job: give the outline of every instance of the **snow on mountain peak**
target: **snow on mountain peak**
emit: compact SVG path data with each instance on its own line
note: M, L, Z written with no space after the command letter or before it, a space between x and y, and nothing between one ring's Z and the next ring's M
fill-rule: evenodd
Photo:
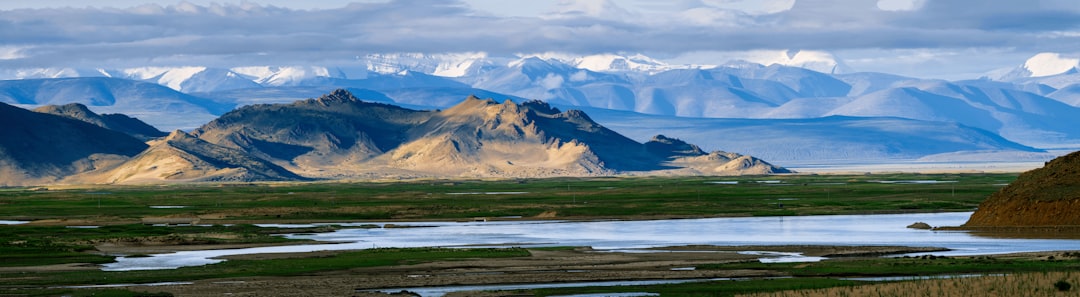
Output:
M121 70L125 77L138 80L148 81L152 81L176 90L182 90L182 84L189 79L199 73L205 71L208 67L143 67L139 68L132 68Z
M6 71L0 72L0 79L31 79L54 78L87 77L99 77L103 76L108 77L112 75L102 69L86 69L64 68L23 68L21 69L10 69Z
M416 53L393 53L369 54L361 58L367 65L367 70L382 74L395 74L406 70L446 77L461 77L474 74L485 67L494 65L493 59L484 52L463 52L459 53L430 54Z
M599 72L624 71L655 71L665 69L671 69L670 65L640 54L629 56L624 56L612 54L597 54L576 58L570 64L578 68Z
M762 50L749 52L737 60L765 65L765 66L776 64L785 66L800 67L824 73L835 74L848 73L853 72L848 66L844 64L831 53L821 51L799 50ZM738 65L740 61L736 61L728 64Z
M641 54L628 55L609 53L597 54L582 56L565 53L551 52L544 53L524 54L519 54L520 61L529 58L536 58L549 62L553 61L572 66L576 68L588 70L596 72L642 72L653 73L676 69L684 69L707 68L712 66L692 65L675 65L666 63ZM509 65L511 68L515 65Z
M1065 57L1058 53L1043 52L1036 55L1026 61L1023 67L1030 72L1030 77L1041 77L1055 75L1065 73L1073 69L1080 68L1080 57Z
M297 66L285 67L263 66L257 66L253 67L242 67L232 68L230 71L247 76L259 84L274 86L292 86L297 85L307 80L323 78L345 78L345 75L340 71L331 69L326 67L310 66Z
M1023 64L1016 67L999 69L987 73L987 77L1000 81L1023 81L1030 78L1041 78L1054 76L1076 72L1080 67L1080 55L1076 54L1070 55L1058 53L1046 52L1037 54L1026 60ZM1043 81L1042 83L1058 88L1073 83L1070 79L1069 81L1055 83L1047 81Z

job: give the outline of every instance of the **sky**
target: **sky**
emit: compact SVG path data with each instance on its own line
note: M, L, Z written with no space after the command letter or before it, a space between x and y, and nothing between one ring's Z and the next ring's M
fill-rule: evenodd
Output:
M1073 0L560 0L543 1L469 0L330 0L308 1L276 0L198 0L176 1L117 0L0 0L0 68L68 67L109 69L150 66L198 66L227 67L265 65L333 65L355 63L357 58L372 53L419 52L423 53L484 52L494 55L553 52L587 55L602 53L644 54L670 63L717 64L755 52L796 49L829 52L854 71L885 72L918 77L954 79L975 78L993 70L1014 67L1040 52L1080 54L1080 6Z

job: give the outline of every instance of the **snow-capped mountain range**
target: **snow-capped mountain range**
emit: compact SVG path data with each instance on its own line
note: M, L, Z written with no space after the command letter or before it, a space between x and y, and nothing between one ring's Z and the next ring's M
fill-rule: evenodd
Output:
M808 51L773 51L750 54L738 60L709 65L671 64L642 55L605 54L578 56L556 53L524 54L504 58L483 53L426 54L404 53L366 55L347 66L254 66L223 69L202 66L111 69L27 69L1 70L0 101L27 107L80 101L98 112L123 113L138 117L164 130L194 128L232 108L256 103L280 103L315 97L337 88L350 89L362 99L414 108L446 108L468 95L516 100L539 99L564 108L582 108L599 115L599 122L631 137L651 135L645 132L678 125L686 134L667 133L712 149L745 148L740 151L781 161L822 158L830 143L843 145L844 159L912 159L959 152L1018 151L1034 158L1050 158L1039 149L1073 149L1080 145L1080 54L1041 53L1011 69L997 71L977 80L951 81L914 78L881 73L854 72L828 53ZM644 119L657 127L636 125L623 119ZM737 145L719 138L753 142L769 145ZM803 135L782 132L773 127L786 127ZM757 127L757 132L739 127Z

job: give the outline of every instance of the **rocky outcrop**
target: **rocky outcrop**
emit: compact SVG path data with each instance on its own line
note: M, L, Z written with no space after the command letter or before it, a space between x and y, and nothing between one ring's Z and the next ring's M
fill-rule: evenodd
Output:
M670 138L663 135L658 135L643 145L651 153L664 158L662 164L671 169L673 174L714 175L754 175L792 173L790 170L770 164L763 160L750 156L730 152L716 151L706 153L697 146L675 138Z
M1046 163L1044 167L1023 173L1016 180L992 195L980 205L978 209L963 227L1020 227L1043 226L1080 226L1080 152L1075 152Z

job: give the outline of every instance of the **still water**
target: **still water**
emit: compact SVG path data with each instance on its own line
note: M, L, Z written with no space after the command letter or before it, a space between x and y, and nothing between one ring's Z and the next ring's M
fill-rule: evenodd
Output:
M291 238L301 238L334 243L224 250L189 251L154 255L148 257L118 258L116 263L104 264L104 271L164 269L211 264L223 261L215 257L241 254L303 252L325 250L349 250L389 247L530 246L589 246L599 250L620 250L689 245L884 245L944 247L952 251L932 253L936 255L971 255L1060 250L1080 250L1080 240L1048 239L1010 239L979 237L960 231L935 231L908 229L907 225L919 221L935 226L958 226L966 221L972 212L955 213L763 217L690 219L634 221L597 221L585 222L529 221L391 223L397 226L410 226L416 228L385 228L345 229L329 233L287 235ZM265 225L298 227L311 225Z

